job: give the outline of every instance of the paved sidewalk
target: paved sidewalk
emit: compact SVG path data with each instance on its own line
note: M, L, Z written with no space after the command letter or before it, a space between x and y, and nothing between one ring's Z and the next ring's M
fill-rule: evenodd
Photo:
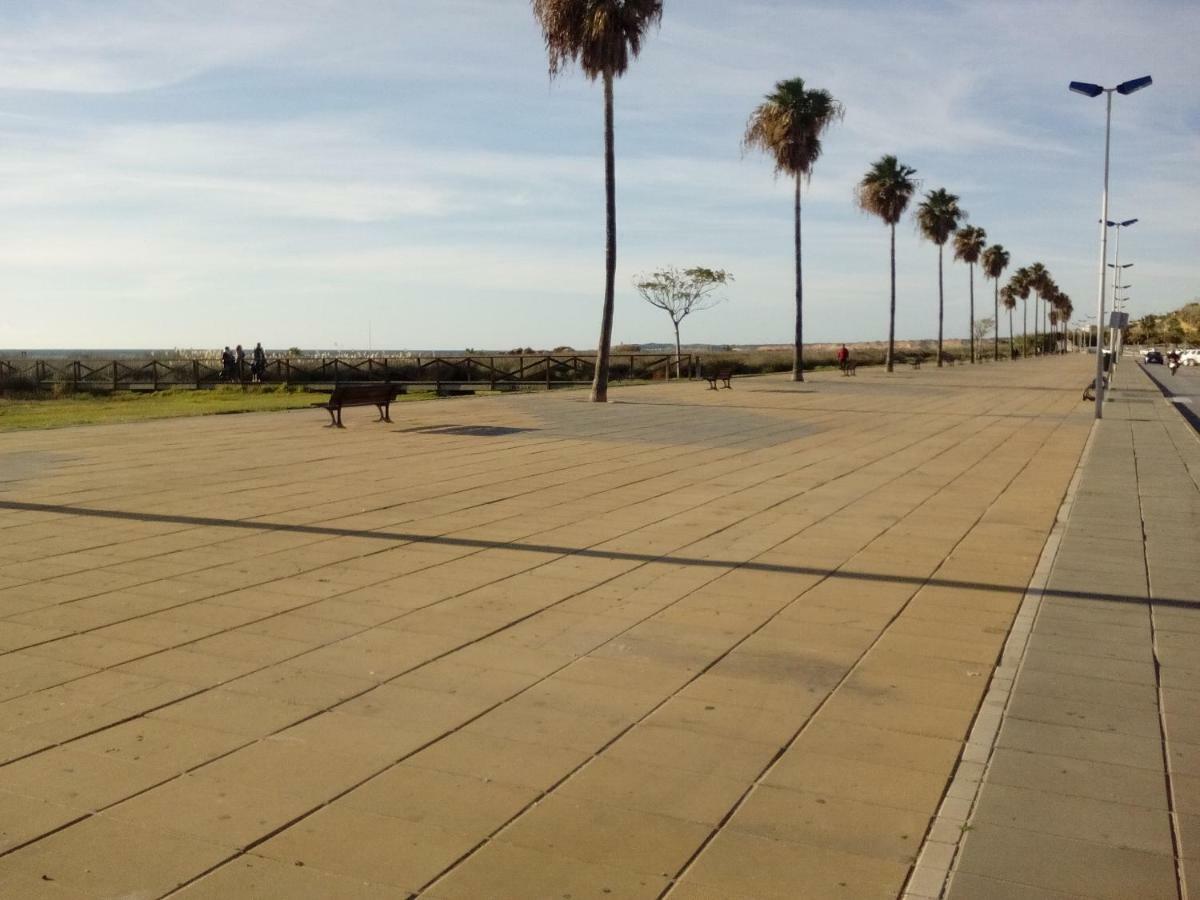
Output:
M954 900L1085 898L1176 898L1200 892L1200 440L1145 373L1132 364L1124 366L1094 437L979 796L947 895Z
M319 410L0 435L0 896L28 898L563 898L895 898L903 889L953 775L976 764L962 759L965 742L1090 430L1089 407L1079 401L1086 357L842 377L737 379L729 392L690 383L621 389L601 408L575 392L403 404L388 427L350 411L345 433L323 429Z

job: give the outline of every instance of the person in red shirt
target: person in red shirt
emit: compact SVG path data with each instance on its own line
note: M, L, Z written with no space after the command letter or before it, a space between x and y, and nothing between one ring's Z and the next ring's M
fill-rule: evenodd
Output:
M849 351L846 345L844 343L836 353L836 358L843 375L847 374L850 355Z

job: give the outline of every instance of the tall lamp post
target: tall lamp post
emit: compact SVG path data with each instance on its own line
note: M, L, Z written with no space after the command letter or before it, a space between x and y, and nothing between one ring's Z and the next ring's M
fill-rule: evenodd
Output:
M1112 313L1125 312L1125 308L1121 305L1129 300L1128 296L1118 297L1118 291L1128 290L1133 285L1117 283L1122 276L1122 270L1133 266L1132 263L1117 265L1111 263L1107 266L1114 269L1113 282ZM1113 354L1112 365L1117 365L1122 351L1123 339L1123 329L1113 328L1110 339Z
M1137 222L1137 217L1119 222L1109 220L1105 222L1107 227L1114 229L1115 236L1114 262L1107 265L1114 269L1113 292L1113 312L1117 312L1117 300L1118 282L1122 274L1121 269L1131 267L1133 264L1119 265L1119 251L1121 231ZM1112 349L1112 366L1116 366L1118 362L1118 346L1117 329L1114 329L1111 339Z
M1070 90L1092 98L1106 94L1105 159L1100 230L1101 244L1099 285L1097 307L1098 311L1097 322L1098 333L1095 387L1095 419L1103 418L1104 384L1103 355L1099 336L1102 332L1104 319L1107 248L1108 194L1112 97L1114 92L1124 95L1131 94L1152 84L1152 76L1143 76L1121 83L1112 89L1091 83L1072 81L1069 85Z

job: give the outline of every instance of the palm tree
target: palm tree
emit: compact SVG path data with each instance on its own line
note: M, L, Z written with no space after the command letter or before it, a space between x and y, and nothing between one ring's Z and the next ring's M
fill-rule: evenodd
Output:
M748 121L743 141L743 150L759 149L774 158L776 175L786 174L795 179L794 220L795 267L795 338L792 381L803 381L803 297L801 235L801 194L802 178L806 181L811 178L812 168L822 151L821 136L833 123L844 116L844 107L823 89L806 89L804 80L797 78L777 82L774 89L754 111Z
M997 325L994 334L994 360L998 362L999 308L999 285L998 280L1010 262L1010 254L1000 244L994 244L984 251L981 258L981 263L985 277L992 279L994 283L994 313Z
M1058 298L1059 319L1062 325L1061 333L1062 335L1062 352L1065 354L1068 350L1068 337L1069 333L1068 329L1069 323L1073 314L1073 304L1068 295L1064 293L1059 293Z
M888 347L886 368L889 373L894 369L894 330L896 297L895 226L908 206L912 196L919 187L915 169L900 163L894 155L886 155L873 164L856 187L856 199L860 208L866 212L878 216L890 229L891 290Z
M975 318L974 311L973 276L974 266L979 260L981 254L986 246L987 235L983 228L975 226L965 226L956 233L954 245L955 249L955 258L969 265L970 304L970 354L972 363L976 362L975 334L974 329Z
M531 0L534 14L541 26L548 56L550 77L556 77L570 62L577 61L588 80L603 79L605 128L606 244L606 273L604 303L597 360L590 400L596 402L606 402L614 306L616 255L615 167L613 120L613 81L627 70L631 59L637 59L648 29L662 20L662 0Z
M1023 358L1028 356L1028 325L1027 306L1026 302L1032 290L1030 270L1026 267L1020 267L1011 275L1009 283L1015 296L1021 299L1023 312L1023 337L1022 354Z
M943 251L945 243L966 217L966 212L959 207L957 195L950 194L944 189L940 188L926 194L926 198L917 208L916 219L921 235L938 245L938 279L939 301L938 326L938 356L937 363L940 368L943 364L943 330L944 308L943 273Z
M1039 295L1042 301L1042 308L1044 332L1042 347L1042 353L1054 352L1054 330L1052 326L1056 323L1051 321L1051 315L1057 303L1057 299L1061 292L1056 282L1047 274L1041 282L1041 288Z
M1029 286L1035 295L1034 326L1034 340L1035 350L1040 353L1043 349L1044 336L1039 340L1039 321L1044 318L1044 307L1045 297L1049 294L1050 276L1048 271L1042 263L1036 261L1027 268Z
M1014 336L1013 331L1013 316L1012 312L1015 307L1017 298L1017 294L1010 279L1010 283L998 290L997 295L1002 302L1008 313L1010 328L1009 355L1011 359L1015 350Z

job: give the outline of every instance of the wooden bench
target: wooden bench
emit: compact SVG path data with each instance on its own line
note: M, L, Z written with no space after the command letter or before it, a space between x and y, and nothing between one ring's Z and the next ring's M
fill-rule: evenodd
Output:
M914 370L919 370L921 367L921 362L920 358L915 358L909 362L911 366Z
M718 382L721 382L726 389L731 389L731 381L732 371L729 369L721 369L703 376L709 385L710 389L718 390Z
M841 371L844 376L856 376L856 361L852 360L847 360L841 364Z
M376 406L380 415L377 421L390 423L390 404L399 391L397 386L389 384L370 384L366 385L343 385L335 386L328 401L313 406L324 409L331 415L331 427L342 428L341 413L343 407L360 406Z

